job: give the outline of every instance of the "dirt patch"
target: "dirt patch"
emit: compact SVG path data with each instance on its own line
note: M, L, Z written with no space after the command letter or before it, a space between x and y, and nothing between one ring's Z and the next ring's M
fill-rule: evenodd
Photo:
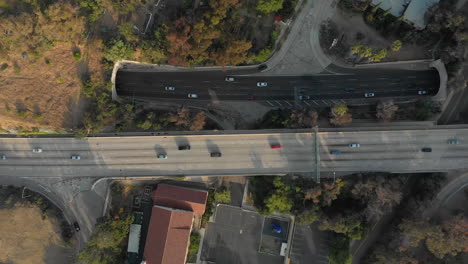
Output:
M75 119L80 118L80 115L73 115L80 106L80 93L81 81L79 77L79 62L74 58L73 53L78 47L62 43L58 43L47 51L42 58L32 58L31 55L20 56L16 58L11 58L7 68L0 73L0 124L3 129L11 129L30 130L34 127L49 128L55 129L60 128L71 128L77 123Z
M55 219L44 216L39 208L35 207L30 207L23 204L16 204L13 208L0 210L0 244L0 262L7 263L33 264L50 263L56 264L63 263L70 255L71 251L63 242L57 230L57 224ZM46 257L48 252L53 252L53 256Z

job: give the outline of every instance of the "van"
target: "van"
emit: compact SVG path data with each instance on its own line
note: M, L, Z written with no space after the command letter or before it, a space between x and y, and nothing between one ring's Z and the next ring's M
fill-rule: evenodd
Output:
M219 152L211 152L210 155L212 157L220 157L223 155Z

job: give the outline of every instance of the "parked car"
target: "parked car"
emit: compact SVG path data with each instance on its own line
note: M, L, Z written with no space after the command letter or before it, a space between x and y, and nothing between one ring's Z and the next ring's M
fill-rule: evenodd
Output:
M307 95L300 95L298 96L299 100L309 100L311 97Z
M427 95L428 93L428 91L426 90L419 90L418 93L418 95Z
M191 146L189 145L182 145L177 148L180 150L190 150L191 148Z
M345 88L343 89L347 92L353 92L357 89L353 88Z
M230 82L236 81L235 80L235 78L231 76L227 76L229 77L225 77L225 81Z
M262 71L268 68L269 67L265 64L263 64L259 66L258 69L260 71Z
M166 86L165 89L167 91L174 91L177 89L173 86Z
M425 147L420 150L423 152L432 152L432 148L428 147Z
M267 86L267 82L261 81L263 82L257 82L257 87L266 87Z
M352 143L348 145L349 147L354 148L359 148L360 146L360 144L358 143Z
M274 144L270 145L271 147L271 149L281 149L282 147L282 145L278 144Z
M33 148L32 152L33 150L33 153L42 153L42 149L40 148Z
M455 139L449 139L448 142L448 144L458 144L461 142L459 140Z
M218 152L211 152L210 155L212 157L222 157L222 153Z
M73 160L80 160L80 155L72 155L70 158Z
M167 159L168 158L167 154L158 154L157 157L159 159Z
M6 155L0 155L0 160L6 160L7 156L6 158Z
M367 98L369 97L373 97L376 95L373 93L366 93L363 95Z
M188 94L188 98L198 98L198 95L196 94Z
M76 233L77 232L81 230L79 225L78 222L74 222L73 225L75 229Z
M341 155L342 153L342 152L337 150L334 150L330 151L330 154L333 155Z

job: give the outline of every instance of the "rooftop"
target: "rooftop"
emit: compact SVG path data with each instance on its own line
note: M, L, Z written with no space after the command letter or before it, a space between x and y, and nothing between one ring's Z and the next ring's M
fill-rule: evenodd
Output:
M157 205L191 211L198 215L203 215L205 210L205 205L207 200L208 192L204 190L200 190L183 187L176 186L164 184L158 184L156 191L153 192L153 203Z

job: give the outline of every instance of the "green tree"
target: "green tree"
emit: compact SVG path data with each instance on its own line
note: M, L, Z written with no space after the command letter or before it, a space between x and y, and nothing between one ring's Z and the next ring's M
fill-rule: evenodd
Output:
M189 248L187 254L187 262L194 263L196 262L197 252L198 254L201 237L199 233L195 231L192 231L190 235L190 243Z
M318 209L314 207L313 209L308 209L301 213L296 216L296 221L298 224L307 225L311 224L319 220L320 218L320 213Z
M107 45L106 46L104 50L104 58L109 61L114 62L125 59L129 59L133 57L134 51L130 45L126 43L122 40L113 40Z
M86 243L86 247L80 251L77 258L79 262L86 264L112 264L119 263L121 252L120 246L129 233L130 225L133 221L133 216L128 216L118 220L109 220L97 226L90 240Z
M98 20L105 9L102 3L102 0L78 0L80 7L85 11L88 16L90 21L94 22Z
M402 46L402 42L399 40L395 40L394 42L393 40L391 47L392 51L398 51L400 50Z
M332 113L337 116L342 116L348 112L348 107L344 104L340 104L335 106L332 108Z
M387 54L387 49L380 49L380 50L373 54L370 58L370 60L374 62L378 62L385 58L386 58Z
M322 220L319 226L319 230L329 230L341 234L345 235L351 239L355 240L359 240L362 238L364 231L362 224L358 215L337 215L332 218L327 217Z
M334 125L339 126L348 124L352 122L352 116L348 111L348 107L343 104L342 104L334 106L331 110L330 115L330 123Z
M136 33L132 23L130 22L125 22L121 24L118 27L120 34L124 37L126 41L134 41L138 40L138 36L134 33Z
M338 236L340 237L334 239L328 258L330 264L351 264L352 262L352 257L349 251L349 239L345 237L341 236Z
M261 14L267 15L277 11L283 8L283 4L284 0L260 0L256 8Z
M260 63L266 61L269 57L271 53L271 49L270 48L266 48L261 50L260 51L257 55L256 55L251 58L252 61L256 63Z
M215 199L216 203L218 203L229 204L231 200L231 192L229 189L225 188L218 190L215 193Z

